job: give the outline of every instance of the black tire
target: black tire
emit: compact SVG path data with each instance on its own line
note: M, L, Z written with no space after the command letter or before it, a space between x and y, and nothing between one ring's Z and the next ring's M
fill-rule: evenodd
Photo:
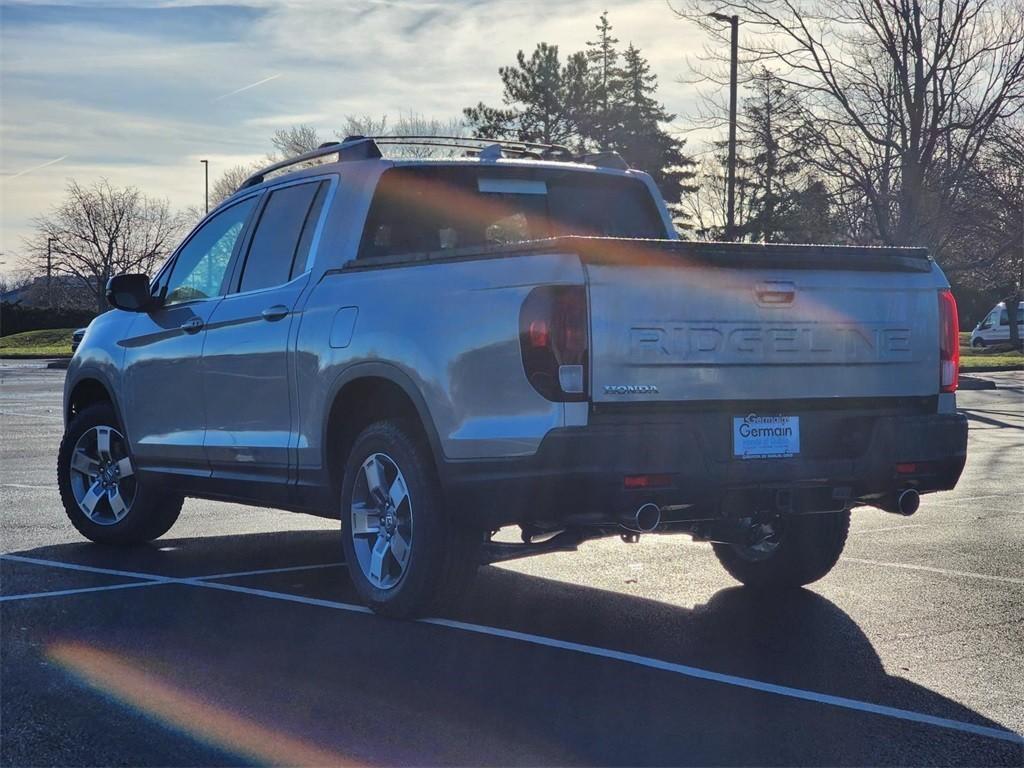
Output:
M64 433L59 449L57 467L60 496L66 513L74 527L84 536L94 542L113 545L134 545L150 541L161 536L171 528L179 516L184 500L182 496L147 484L136 478L134 482L134 495L127 513L120 521L109 524L100 524L91 520L79 506L72 485L71 456L80 437L96 427L109 427L122 432L114 409L110 403L97 403L87 407L73 417Z
M984 349L986 346L986 342L980 338L976 338L970 344L971 348L976 349Z
M450 606L467 588L477 570L481 537L479 533L456 524L446 510L440 485L428 446L411 425L397 420L385 420L372 423L356 439L345 464L341 494L341 511L343 550L353 583L362 601L377 613L398 618L412 618ZM411 506L412 534L408 549L408 562L396 583L384 589L372 583L358 560L351 512L354 493L365 462L375 454L385 454L403 474Z
M751 548L733 544L713 543L715 554L726 571L745 586L757 589L774 590L800 587L821 579L833 568L843 551L849 530L850 511L804 515L786 518L783 522L777 545L770 553L755 552Z

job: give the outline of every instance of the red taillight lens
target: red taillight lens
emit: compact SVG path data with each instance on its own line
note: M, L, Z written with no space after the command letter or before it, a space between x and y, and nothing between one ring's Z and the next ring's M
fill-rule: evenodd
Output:
M634 475L624 476L624 480L623 484L625 489L631 489L665 488L672 485L673 479L672 475L668 474L650 474L646 475Z
M955 392L957 388L960 362L959 331L958 313L956 301L949 289L939 290L938 298L939 302L940 358L940 392Z
M525 373L532 386L547 399L555 401L579 401L587 399L588 338L586 294L584 286L540 286L532 290L525 299L520 312L520 345Z

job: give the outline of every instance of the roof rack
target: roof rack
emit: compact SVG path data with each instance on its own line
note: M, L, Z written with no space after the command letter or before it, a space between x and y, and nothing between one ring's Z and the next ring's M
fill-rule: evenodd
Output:
M267 175L274 172L288 167L324 157L330 155L338 155L338 161L381 158L382 154L372 138L360 137L350 137L341 142L332 141L321 144L317 149L280 161L261 169L247 178L239 187L237 191L262 183Z
M575 159L574 153L568 148L562 145L482 137L432 136L410 135L382 135L369 137L378 144L413 146L428 146L442 148L463 149L478 153L495 146L500 147L502 152L513 156L540 159L562 160L569 161Z
M442 148L462 149L489 160L508 155L513 157L573 162L582 162L604 167L626 170L630 166L615 152L604 152L575 154L567 146L503 139L443 136L393 135L370 136L352 135L340 142L334 141L322 143L317 149L272 164L251 175L239 186L237 191L263 183L268 174L330 155L338 155L338 161L372 159L382 158L380 145L422 146Z

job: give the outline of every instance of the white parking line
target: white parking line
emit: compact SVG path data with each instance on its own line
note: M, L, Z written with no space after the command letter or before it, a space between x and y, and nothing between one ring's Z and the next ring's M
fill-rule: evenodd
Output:
M225 573L202 576L184 578L183 581L198 581L242 577L256 575L264 575L331 568L344 566L344 562L333 562L318 564L286 567Z
M622 662L682 676L829 706L942 728L1024 745L1024 738L1014 732L843 697L721 673L641 655L577 643L534 634L440 618L426 618L418 621L425 624ZM169 583L236 593L311 606L367 615L373 612L364 606L259 589L208 580L215 577L170 578L148 574L137 574L136 578L148 579L145 585ZM2 559L116 575L129 575L126 572L11 555L0 555ZM253 575L260 572L241 572L216 576L221 579L233 575ZM268 569L262 572L279 572L290 569ZM314 567L331 567L339 564L322 564ZM98 587L89 591L100 591L112 587ZM122 589L128 585L113 585Z
M73 563L62 562L9 554L2 554L0 559L62 569L134 578L158 582L174 581L174 578L153 574L109 569Z
M71 595L94 592L98 592L132 588L157 586L167 582L158 581L136 581L138 582L123 583L92 587L50 591L46 592L28 593L0 596L0 602L14 601Z
M873 533L888 532L899 530L928 527L922 524L905 524L907 525L888 526L876 528L870 528L853 531L850 531L850 535L861 535Z
M994 575L950 569L945 569L919 565L871 560L852 557L843 557L840 562L849 562L861 564L938 574L942 575L964 577L1020 585L1024 585L1024 578Z
M85 572L136 578L142 581L90 587L0 596L0 602L63 596L76 594L117 590L127 588L174 583L194 584L199 581L281 573L339 567L345 564L340 562L232 572L192 577L167 577L154 574L121 571L13 555L0 555L0 559L18 562Z
M27 489L38 489L57 490L59 486L53 485L37 485L13 483L1 483L0 487Z

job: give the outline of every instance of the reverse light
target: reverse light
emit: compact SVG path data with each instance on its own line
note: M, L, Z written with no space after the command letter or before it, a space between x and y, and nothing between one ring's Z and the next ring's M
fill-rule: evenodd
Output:
M939 310L940 372L940 392L950 393L957 391L960 361L959 331L958 312L956 301L950 290L944 289L938 292Z
M531 290L524 301L520 311L520 342L524 371L532 386L544 397L553 401L581 401L586 399L589 344L587 322L587 308L585 286L540 286Z

